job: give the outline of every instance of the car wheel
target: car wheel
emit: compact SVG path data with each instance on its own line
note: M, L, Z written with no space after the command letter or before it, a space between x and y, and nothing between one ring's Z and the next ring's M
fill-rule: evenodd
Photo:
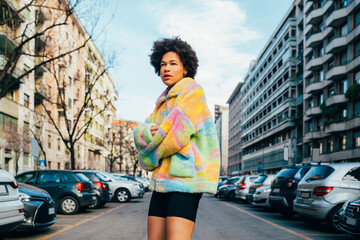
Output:
M121 203L127 202L129 201L131 197L130 192L126 189L117 189L115 193L115 197L118 202L123 202Z
M70 196L64 196L60 201L60 210L63 214L68 215L74 214L78 212L79 210L79 204L77 200L74 197Z
M89 206L90 209L96 209L100 207L101 200L99 196L96 195L96 199L95 202L94 202L91 204Z
M331 231L335 232L339 232L341 231L339 227L339 210L341 209L342 205L338 205L334 207L329 213L326 220L327 220L327 223Z
M236 192L232 191L228 194L227 199L227 200L232 201L235 199L235 193Z

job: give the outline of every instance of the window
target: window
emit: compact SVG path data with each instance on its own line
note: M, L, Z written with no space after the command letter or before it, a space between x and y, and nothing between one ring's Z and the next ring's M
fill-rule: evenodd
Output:
M30 128L29 127L29 123L25 122L24 121L23 131L24 137L29 137L29 132Z
M14 100L14 91L11 90L6 93L6 97L12 100Z
M40 172L39 175L39 184L59 183L61 182L61 177L59 172Z
M345 94L348 89L348 82L345 78L345 80L341 80L340 83L340 92L341 94Z
M355 14L355 18L354 16L355 20L354 18L355 26L358 26L360 23L360 11L357 11Z
M356 168L352 168L343 178L343 180L348 181L355 181L359 182L360 180L360 167L354 167Z
M341 28L341 37L347 35L348 34L348 30L347 23L345 23Z
M17 181L24 183L30 184L34 184L36 179L36 173L25 173L27 174L20 175L17 179Z
M0 113L0 126L2 130L9 132L17 132L17 119L2 113Z
M319 81L323 81L325 77L324 72L322 69L319 73Z
M25 107L29 107L29 95L25 94L24 95L24 105Z
M360 71L359 71L355 73L354 76L354 83L359 84L360 86Z
M30 167L29 154L30 153L24 153L23 156L23 166L26 167Z
M48 148L51 149L51 135L48 135Z
M360 54L360 40L357 40L354 44L354 58L358 57Z
M331 138L329 139L328 140L327 149L328 151L326 152L330 153L334 151L334 140L335 139Z
M58 150L61 150L61 146L60 143L61 145L60 139L59 137L57 140Z
M340 139L340 150L346 150L346 135L341 135L339 141Z
M360 131L356 131L358 132L354 132L353 139L353 141L354 147L359 148L360 148Z
M354 118L359 117L360 117L360 101L356 102L354 104Z
M345 65L347 62L347 51L346 50L340 54L340 65Z

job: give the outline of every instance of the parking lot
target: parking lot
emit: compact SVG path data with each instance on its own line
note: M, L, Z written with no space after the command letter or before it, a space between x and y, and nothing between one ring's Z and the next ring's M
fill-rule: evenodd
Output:
M302 222L299 216L295 216L292 218L284 218L279 214L269 210L254 207L239 201L227 201L216 198L212 195L204 195L200 203L196 226L193 235L193 240L242 239L296 239L333 240L356 239L349 234L338 234L329 232L324 224L309 226ZM26 232L13 234L4 239L8 240L18 239L137 239L141 240L146 239L146 226L147 210L150 199L151 193L147 192L143 198L132 200L126 203L109 202L104 208L93 210L87 210L74 215L64 215L58 214L58 222L45 230L34 232Z

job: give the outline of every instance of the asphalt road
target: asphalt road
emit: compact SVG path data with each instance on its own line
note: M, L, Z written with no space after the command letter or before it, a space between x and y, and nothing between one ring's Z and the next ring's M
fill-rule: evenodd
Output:
M253 206L239 202L229 202L215 198L211 195L204 195L200 203L196 226L193 235L193 240L225 240L229 239L244 240L284 239L289 240L304 239L308 240L312 239L317 240L353 240L356 239L346 234L335 234L328 231L325 225L321 224L317 226L309 226L300 221L299 217L295 217L291 219L285 219L279 214L267 210L251 207ZM142 240L146 239L146 228L147 210L151 194L147 193L144 198L131 200L129 203L122 204L114 202L108 203L104 208L95 210L89 210L72 216L58 215L58 222L47 229L42 231L11 234L5 240L22 239L49 239L53 240L58 239L111 239Z

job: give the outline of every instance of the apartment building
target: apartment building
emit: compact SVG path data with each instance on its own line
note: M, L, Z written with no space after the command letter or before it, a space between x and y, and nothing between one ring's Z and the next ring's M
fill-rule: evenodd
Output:
M251 65L244 79L244 83L241 89L240 112L240 131L242 158L242 172L263 172L272 173L289 164L295 163L296 137L296 40L296 11L294 3L285 15L256 60Z
M228 141L229 127L228 129L229 121L229 110L228 106L225 106L215 105L215 119L214 117L215 122L215 126L219 142L220 152L220 175L227 175L228 165Z
M360 78L360 0L308 1L296 1L299 22L297 31L303 31L301 42L304 51L299 51L298 56L302 63L298 70L299 76L303 76L303 161L319 160L325 162L360 161L360 94L359 90Z
M1 152L0 157L0 166L13 173L15 162L15 150L10 147L4 135L14 134L22 137L30 130L32 134L30 138L35 138L34 133L42 150L38 152L36 141L30 141L34 144L20 144L30 149L20 148L19 172L39 167L40 162L46 158L46 169L66 169L71 167L69 150L65 147L64 140L69 142L69 132L75 128L75 132L80 131L89 118L93 118L88 130L74 146L75 158L75 168L105 169L105 158L108 150L104 141L107 132L115 118L115 110L114 104L117 99L113 80L104 69L105 63L91 38L85 46L37 69L26 77L0 101L0 111L1 117L6 123L0 131ZM0 39L0 59L6 60L6 51L5 46L16 43L14 36L26 26L32 26L34 32L39 32L55 24L59 25L25 45L25 49L36 56L33 58L22 56L14 73L18 75L22 70L29 69L52 56L58 56L82 45L90 37L74 13L67 17L63 14L70 6L67 0L50 0L48 1L36 1L36 3L46 4L46 7L31 6L24 11L25 16L19 16L19 24L14 28L6 28L6 24L1 26ZM10 1L4 1L3 8L15 11L31 1ZM90 107L84 108L87 92L91 93ZM93 88L89 91L89 81L100 75ZM104 112L105 99L112 99ZM66 25L61 23L66 19Z
M239 82L234 90L231 95L227 102L229 106L229 122L228 127L229 131L228 136L228 160L227 175L236 175L240 173L242 169L241 146L241 105L241 99L242 95L241 94L243 82Z

